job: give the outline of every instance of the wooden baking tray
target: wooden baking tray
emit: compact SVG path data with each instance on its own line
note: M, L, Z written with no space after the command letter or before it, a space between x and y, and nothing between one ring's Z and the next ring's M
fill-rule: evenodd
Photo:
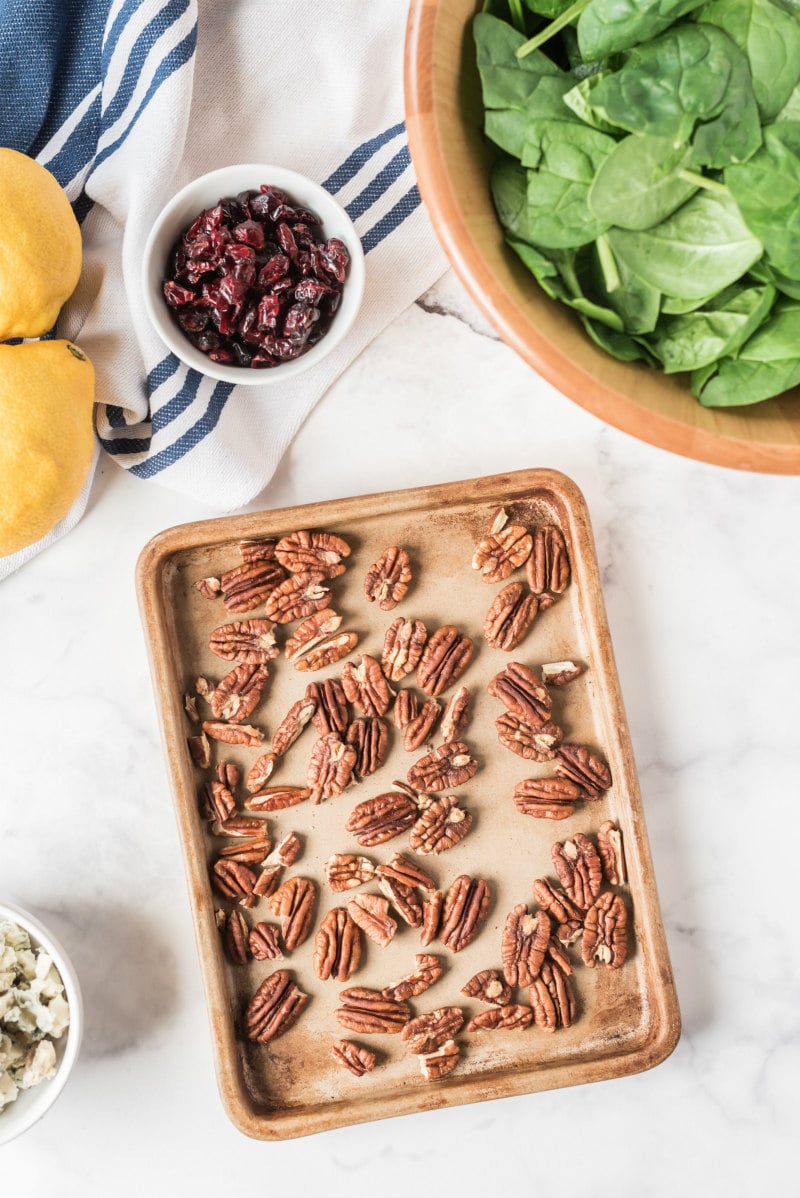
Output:
M659 908L633 756L617 677L586 504L574 482L551 470L528 471L195 523L165 531L148 543L138 562L137 584L181 839L223 1102L237 1128L258 1139L282 1139L378 1118L627 1075L657 1065L671 1053L680 1035L680 1018ZM457 793L475 819L470 833L459 845L438 857L421 859L443 890L461 872L485 877L494 894L487 922L473 943L456 955L436 941L427 950L443 957L447 971L434 988L411 1002L415 1013L455 1003L471 1017L483 1007L460 996L461 986L479 969L500 966L500 936L506 915L516 903L531 903L533 878L553 875L550 844L614 819L623 833L629 870L630 958L620 970L586 969L573 948L579 1017L569 1030L486 1031L459 1037L464 1056L455 1072L437 1082L426 1082L398 1036L353 1037L378 1051L376 1071L358 1080L336 1065L329 1054L332 1041L347 1034L332 1017L342 985L318 980L312 968L313 935L285 961L230 966L222 951L214 911L224 904L209 888L209 864L220 848L199 817L197 794L202 777L189 759L185 737L192 732L181 703L199 673L217 681L230 667L207 648L212 628L237 617L197 593L194 581L238 565L237 542L307 528L337 532L353 547L346 574L332 581L332 603L360 638L356 651L380 656L385 629L396 615L423 619L430 629L452 622L476 638L476 655L461 680L473 693L472 718L464 736L482 767ZM614 784L600 802L585 803L566 821L535 820L518 813L512 799L515 781L553 770L518 758L498 744L494 724L502 706L486 692L487 682L512 659L533 665L572 658L587 662L588 672L555 693L554 717L566 730L566 739L591 746L607 757ZM525 640L511 655L489 648L481 636L484 614L499 586L486 585L470 565L476 543L500 504L527 527L554 521L565 532L574 578L562 599L537 619ZM331 894L321 868L332 851L360 851L380 862L407 848L407 834L371 850L361 849L343 827L355 803L388 789L424 751L408 755L393 728L390 754L379 772L318 807L306 802L269 818L275 843L291 829L303 834L305 852L291 872L315 878L320 889L316 920L355 893ZM236 1034L243 1008L260 981L278 965L287 966L312 1000L294 1027L268 1045L253 1045ZM363 599L364 572L389 543L408 547L416 576L411 589L395 612L385 613ZM419 934L402 924L392 943L383 951L367 940L361 966L348 985L383 987L412 971ZM342 662L314 675L296 673L283 658L274 661L266 696L248 721L266 729L267 737L310 680L340 673ZM315 730L309 727L281 762L273 780L302 785ZM217 745L217 755L248 767L261 750ZM271 920L264 899L248 918Z

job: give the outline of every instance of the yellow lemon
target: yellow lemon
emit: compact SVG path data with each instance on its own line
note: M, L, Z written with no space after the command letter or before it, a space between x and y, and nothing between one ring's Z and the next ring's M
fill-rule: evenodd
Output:
M8 555L36 541L64 517L83 486L92 462L94 443L93 412L94 390L94 369L84 353L66 340L51 340L13 346L0 346L0 556Z
M81 238L80 229L65 193L52 174L28 156L8 148L0 148L0 342L11 338L40 336L52 327L63 304L76 288L81 268Z

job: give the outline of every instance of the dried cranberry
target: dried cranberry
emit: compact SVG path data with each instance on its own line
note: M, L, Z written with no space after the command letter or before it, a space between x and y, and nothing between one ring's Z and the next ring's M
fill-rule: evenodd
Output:
M285 276L289 270L290 266L289 258L283 253L276 254L263 266L258 275L258 282L259 286L266 288L272 287L274 283Z
M290 360L297 356L297 348L291 341L285 338L276 337L267 335L263 339L263 346L265 350L273 356L285 360Z
M272 330L276 329L282 306L279 297L272 295L264 295L259 302L257 310L257 321L259 328Z
M242 339L250 344L260 346L263 339L262 331L258 327L258 321L257 308L249 306L241 318L237 326L237 332Z
M299 250L296 256L295 264L300 273L301 277L306 278L314 275L315 266L313 253L305 250Z
M183 330L188 333L201 332L206 328L209 318L208 312L196 309L192 311L182 312L175 315L178 323Z
M279 364L278 359L262 352L258 352L252 357L250 365L254 368L267 368L275 366Z
M302 303L298 303L289 308L284 322L283 331L284 336L295 342L304 343L310 333L312 326L319 318L319 313L317 309Z
M297 252L297 245L292 231L288 224L282 222L277 225L277 239L282 249L289 255L290 259L294 260Z
M222 342L216 333L209 331L204 331L191 338L196 347L205 353L209 353L213 350L218 349Z
M318 271L332 275L340 283L344 283L346 275L346 269L349 262L349 254L346 247L339 239L332 238L315 248L315 257Z
M223 348L210 350L208 355L211 360L223 364L231 364L236 362L234 353L231 349Z
M231 275L225 275L219 280L218 291L220 297L231 305L239 309L245 301L247 294L247 287L241 280Z
M244 367L250 366L253 355L247 350L237 341L233 341L232 345L234 358L237 365Z
M187 281L194 285L201 281L203 275L211 273L215 270L217 265L215 261L194 261L190 264L187 264L187 268L185 274Z
M272 285L271 290L272 294L277 295L292 291L295 286L295 280L290 276L286 276Z
M262 225L252 220L247 220L236 226L232 230L234 238L238 241L258 249L262 248L265 243L265 237L264 230Z
M330 296L336 294L335 290L329 285L320 282L314 279L303 279L296 287L293 293L295 300L316 305L325 296Z
M192 290L183 287L172 281L165 281L162 286L164 297L167 303L172 307L179 307L184 305L195 299L195 295Z

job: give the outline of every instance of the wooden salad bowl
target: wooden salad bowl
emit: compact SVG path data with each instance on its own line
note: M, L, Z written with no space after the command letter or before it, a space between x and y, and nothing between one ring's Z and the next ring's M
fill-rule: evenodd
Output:
M653 445L696 459L745 470L789 474L800 474L800 387L768 401L738 409L706 409L692 397L685 374L668 376L644 364L618 362L592 343L571 311L547 297L506 243L490 196L489 175L495 152L482 134L483 114L471 28L477 0L411 0L405 55L406 120L411 152L422 196L444 249L468 291L506 343L556 388L602 420Z

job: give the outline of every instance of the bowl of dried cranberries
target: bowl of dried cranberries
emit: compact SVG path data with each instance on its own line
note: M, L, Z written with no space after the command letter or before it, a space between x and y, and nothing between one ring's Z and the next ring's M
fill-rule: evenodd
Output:
M347 213L319 184L287 168L255 164L231 166L208 173L187 185L165 206L153 226L144 253L143 288L146 310L161 339L187 366L229 383L261 384L285 379L315 365L341 342L355 321L363 295L365 277L364 256L358 235Z

